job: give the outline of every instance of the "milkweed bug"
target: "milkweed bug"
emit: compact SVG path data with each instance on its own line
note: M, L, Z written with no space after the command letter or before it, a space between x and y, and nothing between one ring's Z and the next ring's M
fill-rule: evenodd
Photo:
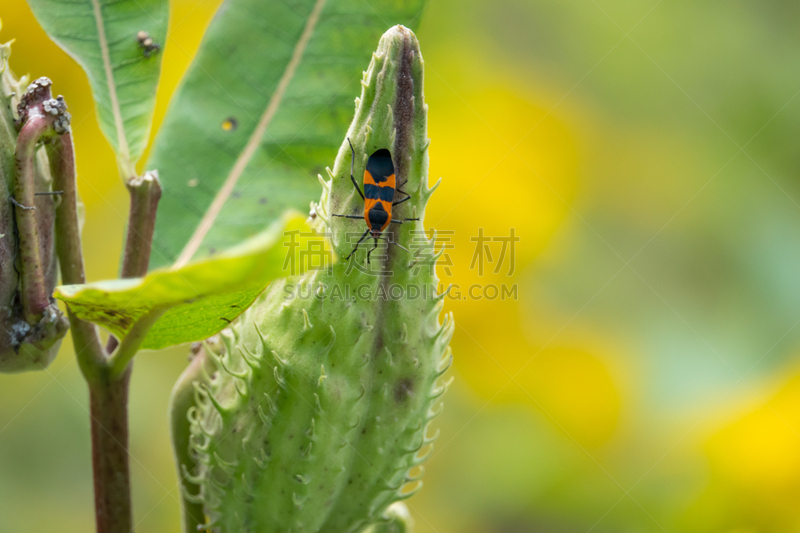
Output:
M353 174L355 155L355 151L348 137L352 154L350 175L353 185L364 201L364 216L335 214L333 216L355 219L364 219L368 227L346 259L347 261L353 255L363 241L370 235L374 240L376 245L366 253L368 264L370 255L377 247L383 231L392 223L401 224L408 221L418 221L419 218L396 220L392 220L392 208L410 199L410 195L396 187L396 180L394 167L391 155L388 149L383 148L376 151L368 158L363 180L364 192L358 185ZM402 200L394 201L395 192L407 195ZM394 244L410 253L408 249L396 242L388 241L390 244Z

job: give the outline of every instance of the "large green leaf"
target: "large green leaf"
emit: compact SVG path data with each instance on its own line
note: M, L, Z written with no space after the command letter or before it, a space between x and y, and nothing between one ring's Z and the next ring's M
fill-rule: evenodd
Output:
M99 122L102 130L118 154L121 170L130 176L135 162L142 154L146 145L152 118L162 55L157 51L148 52L138 39L139 33L144 31L159 47L165 44L168 22L168 0L28 0L35 15L49 36L81 65L88 75L96 105Z
M321 237L313 235L301 216L294 215L274 224L267 230L239 246L214 258L190 264L178 269L156 270L144 278L112 280L80 285L61 286L56 289L55 296L66 303L76 316L104 327L122 341L140 321L157 316L140 347L148 349L158 349L173 345L205 339L218 332L249 307L270 281L293 273L286 269L287 253L300 254L311 240L321 241Z
M354 112L352 95L359 92L362 71L383 32L396 23L414 28L423 7L423 0L294 0L267 2L260 0L227 0L221 7L204 38L195 61L172 102L157 137L148 168L158 168L163 188L151 266L160 266L177 260L178 264L229 246L258 232L287 208L304 209L320 195L316 175L332 162Z

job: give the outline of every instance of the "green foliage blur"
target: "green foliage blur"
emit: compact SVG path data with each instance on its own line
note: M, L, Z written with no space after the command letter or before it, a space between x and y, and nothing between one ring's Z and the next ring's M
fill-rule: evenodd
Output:
M426 216L426 225L449 233L449 263L438 268L443 281L460 287L445 308L456 313L454 383L435 426L443 430L424 479L426 488L409 502L418 533L629 532L764 533L797 531L800 526L800 199L800 35L796 30L800 4L783 0L710 2L642 0L431 0L418 33L426 64L426 99L430 106L431 178L444 180ZM0 377L0 533L55 531L82 533L93 529L87 394L68 341L48 371ZM0 8L3 41L16 38L10 64L17 74L51 77L70 105L76 139L80 189L86 205L85 239L89 280L115 278L128 200L110 148L99 131L84 73L39 29L24 0L6 0ZM168 438L166 407L170 387L186 363L185 348L137 356L131 395L131 448L135 517L139 533L179 531L178 494ZM220 0L173 0L155 127ZM491 237L519 236L511 275L509 260L495 274L501 243L489 243L494 260L481 274L471 264L480 228ZM468 286L517 285L518 300L470 299Z

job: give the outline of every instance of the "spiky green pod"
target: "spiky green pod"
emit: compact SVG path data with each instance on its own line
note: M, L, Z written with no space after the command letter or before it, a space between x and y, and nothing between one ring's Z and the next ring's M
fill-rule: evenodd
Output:
M15 164L15 153L17 149L19 117L17 113L19 103L24 100L28 83L27 78L16 79L8 67L10 43L0 45L0 373L11 373L45 368L57 354L61 340L66 333L68 324L55 303L49 296L56 284L58 272L56 260L54 234L55 208L57 200L50 196L38 196L34 202L35 210L30 212L38 231L38 260L41 266L41 283L47 292L35 320L26 319L23 311L25 298L21 281L29 267L20 252L19 228L11 201L19 170ZM47 154L44 147L31 146L31 164L36 192L50 191L52 182ZM49 79L46 89L49 106Z
M436 291L434 243L423 235L425 207L434 189L428 188L427 107L423 101L423 62L415 35L400 25L385 33L364 77L354 119L347 134L355 149L354 174L360 182L369 154L386 147L393 155L398 186L412 197L395 209L394 219L416 218L420 221L392 224L384 234L415 253L391 245L372 254L373 272L361 272L352 262L364 267L365 251L360 251L349 261L274 284L222 337L223 349L205 348L217 367L210 378L195 379L196 403L188 410L191 432L191 458L181 465L186 499L202 506L210 530L222 533L348 533L390 523L381 516L391 503L408 497L420 484L417 480L433 439L427 425L435 415L434 406L446 387L438 379L450 364L449 342L454 329L451 315L439 324L443 301ZM323 180L322 200L311 208L319 230L327 231L338 257L347 257L359 235L365 230L365 222L330 215L363 213L363 202L350 181L351 152L346 140L342 145L329 180ZM189 517L184 531L190 531L196 526Z

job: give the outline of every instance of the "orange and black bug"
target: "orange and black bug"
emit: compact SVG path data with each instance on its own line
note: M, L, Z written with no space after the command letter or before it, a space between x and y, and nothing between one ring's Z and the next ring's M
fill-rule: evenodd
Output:
M367 262L372 251L376 249L382 233L391 223L402 224L403 222L420 220L417 219L392 220L392 207L411 199L410 195L396 187L396 179L394 167L390 151L384 148L376 150L368 159L363 180L364 192L358 185L353 175L353 168L355 157L355 151L348 138L352 154L350 175L352 183L364 201L364 212L363 217L368 227L346 259L350 258L355 252L360 244L370 235L375 241L375 245L367 254ZM333 216L360 220L363 216L334 214ZM406 196L402 200L394 201L395 191ZM391 241L387 241L407 251L410 251L398 243Z

